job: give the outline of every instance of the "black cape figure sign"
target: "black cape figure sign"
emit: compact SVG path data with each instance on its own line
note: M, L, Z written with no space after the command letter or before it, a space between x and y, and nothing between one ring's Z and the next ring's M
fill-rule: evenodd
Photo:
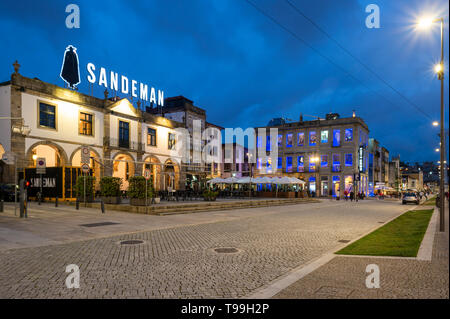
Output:
M78 56L76 52L77 49L71 45L69 45L66 50L64 56L60 77L67 83L70 88L75 89L76 85L80 84L80 78L79 69Z

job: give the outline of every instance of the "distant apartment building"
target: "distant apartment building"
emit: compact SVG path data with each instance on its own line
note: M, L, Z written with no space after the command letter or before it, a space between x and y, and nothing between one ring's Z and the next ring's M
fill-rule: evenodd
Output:
M344 190L367 193L368 189L368 140L369 130L363 119L356 117L340 118L339 114L327 114L325 119L303 121L302 115L298 122L288 122L282 119L274 119L265 127L256 128L257 136L257 148L262 148L265 143L266 158L258 156L256 164L255 176L290 176L299 178L305 181L308 189L318 196L329 196L330 190L334 197L338 191L342 195ZM278 132L276 139L278 150L278 155L275 159L270 157L270 128L276 128ZM259 129L265 130L265 136L259 136Z
M206 111L198 106L195 106L193 101L183 96L177 96L165 99L164 106L152 108L150 112L176 122L182 123L182 126L187 129L190 135L190 158L193 160L186 162L181 165L181 170L179 187L183 189L186 187L194 189L200 189L206 186L206 182L207 178L220 176L219 166L218 163L205 163L201 155L208 140L202 138L202 134L206 128L213 128L219 131L224 128L213 124L206 121ZM200 124L198 128L199 136L194 140L194 121ZM194 161L194 158L199 158L201 161Z

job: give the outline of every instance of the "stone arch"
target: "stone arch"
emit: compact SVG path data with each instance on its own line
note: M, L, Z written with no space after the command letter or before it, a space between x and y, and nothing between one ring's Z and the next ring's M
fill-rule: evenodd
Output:
M29 166L34 166L33 151L38 147L42 145L42 146L46 146L50 147L56 152L58 159L54 160L56 161L56 165L54 166L65 166L69 164L68 157L64 149L59 145L53 142L49 141L40 141L31 145L28 149L25 156L26 162Z
M163 185L162 174L163 169L161 161L155 156L153 155L148 155L143 160L144 164L142 166L142 173L143 175L145 169L150 169L152 174L152 177L151 177L154 189L157 191L163 189Z
M128 152L117 152L114 156L112 160L112 176L122 178L122 185L121 190L127 190L129 185L128 179L135 175L136 163L133 156Z
M180 167L178 163L174 160L170 158L164 162L163 171L164 176L163 177L163 186L166 191L169 187L171 187L175 189L179 189L180 187L179 183L180 179Z
M75 156L79 151L81 152L82 145L81 147L76 148L72 153L70 157L70 161L69 161L71 165L73 165L73 161ZM91 157L93 152L94 154L94 156L100 160L102 159L102 158L98 152L98 151L93 148L90 148L91 153Z

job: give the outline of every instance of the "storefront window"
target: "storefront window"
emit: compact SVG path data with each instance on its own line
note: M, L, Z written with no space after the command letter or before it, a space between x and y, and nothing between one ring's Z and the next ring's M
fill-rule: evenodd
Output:
M350 176L345 176L345 189L349 194L353 189L353 176L348 175Z
M316 178L314 177L310 177L309 180L309 188L310 192L316 192Z
M333 169L332 167L333 172L339 172L341 171L340 160L340 154L333 154Z
M286 147L292 147L293 145L293 135L294 134L290 133L286 135Z
M299 172L304 172L304 156L298 156L298 163L297 161L298 165L297 170Z
M309 171L311 172L315 172L316 168L315 156L309 156Z
M340 130L336 129L338 130L333 130L333 146L336 147L340 146L341 145L340 142Z
M298 133L298 144L296 145L300 146L304 146L304 133L302 132L300 133Z
M257 169L260 169L258 170L262 169L262 160L263 159L259 158L257 160Z
M292 172L292 157L286 157L286 172Z
M351 128L347 128L349 129L345 129L345 140L346 142L354 140L353 139L353 129Z
M345 166L353 166L353 154L349 153L350 154L345 154Z
M310 131L309 134L309 145L311 146L315 146L317 142L317 138L316 133L315 131Z
M332 183L333 183L332 187L332 191L333 197L337 197L335 196L340 195L340 177L338 176L333 176L332 179Z
M266 171L267 173L271 173L272 171L272 159L270 158L267 159L266 167Z
M321 134L321 143L328 143L328 130L324 131L322 131Z
M328 155L321 155L321 167L327 167L328 165Z

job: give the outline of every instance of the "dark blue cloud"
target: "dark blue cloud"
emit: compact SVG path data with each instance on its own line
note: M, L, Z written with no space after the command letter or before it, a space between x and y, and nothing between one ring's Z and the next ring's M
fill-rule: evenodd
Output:
M343 51L283 1L252 1L282 24L361 81L357 81L283 30L245 1L238 0L192 1L77 1L81 10L81 30L65 29L65 6L70 3L57 0L36 1L29 0L17 2L0 1L0 32L3 46L0 52L0 81L7 80L12 70L11 63L17 58L22 65L21 74L61 85L59 73L62 56L67 45L72 44L78 48L82 66L91 62L165 90L166 96L183 95L194 100L197 105L206 109L209 121L228 127L264 126L272 117L285 117L297 120L300 113L323 116L329 112L337 112L348 117L354 109L368 123L372 136L376 138L394 154L399 153L406 160L437 160L439 156L433 151L439 142L429 120L416 110ZM419 34L410 27L416 14L425 10L438 11L448 22L448 2L441 0L430 1L410 0L353 0L343 1L321 0L310 1L290 0L345 47L416 104L420 106L434 119L439 119L439 83L430 71L431 64L439 59L439 33ZM364 24L366 16L365 6L376 2L381 8L381 29L367 29ZM89 90L85 80L79 87L87 94ZM100 89L94 91L97 96L103 96ZM87 73L82 69L83 79Z

